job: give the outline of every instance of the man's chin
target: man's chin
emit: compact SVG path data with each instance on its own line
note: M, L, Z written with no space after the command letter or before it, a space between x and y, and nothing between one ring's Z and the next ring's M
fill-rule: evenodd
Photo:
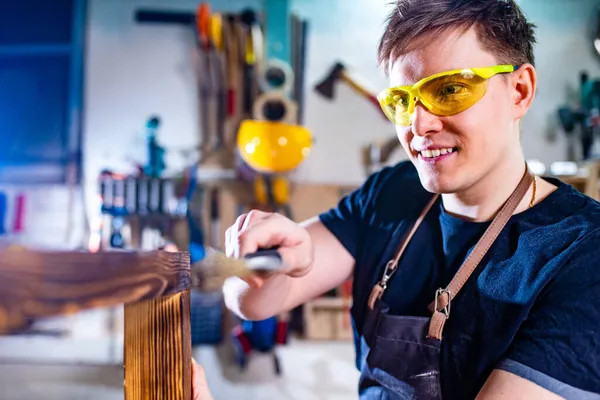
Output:
M451 177L447 177L440 174L433 175L424 173L419 173L421 183L424 188L431 193L444 194L457 193L460 189L460 185L457 179L452 179Z

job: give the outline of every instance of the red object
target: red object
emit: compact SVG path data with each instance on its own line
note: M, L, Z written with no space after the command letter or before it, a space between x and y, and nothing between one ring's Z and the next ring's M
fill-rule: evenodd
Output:
M249 354L252 350L252 346L248 338L243 330L241 325L236 327L235 327L233 331L233 337L237 339L239 342L244 353L245 354Z
M26 198L24 194L18 194L15 200L15 216L13 228L13 233L19 233L24 230L25 210L25 206Z
M228 88L227 99L227 110L228 116L233 116L235 113L235 108L236 110L235 103L235 89L231 88L229 90Z
M353 283L352 279L348 279L348 280L344 282L342 286L343 290L342 297L347 298L351 297L352 295L352 289Z
M204 2L199 4L197 8L196 19L196 29L199 36L200 41L205 50L209 50L210 40L210 34L209 30L210 18L210 5Z
M288 325L287 321L278 321L276 331L276 335L275 340L277 345L278 344L283 345L287 343L287 339Z

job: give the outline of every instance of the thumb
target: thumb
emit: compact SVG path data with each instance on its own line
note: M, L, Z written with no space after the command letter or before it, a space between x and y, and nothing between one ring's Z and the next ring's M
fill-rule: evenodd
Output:
M214 400L210 392L204 370L192 357L192 396L193 400Z

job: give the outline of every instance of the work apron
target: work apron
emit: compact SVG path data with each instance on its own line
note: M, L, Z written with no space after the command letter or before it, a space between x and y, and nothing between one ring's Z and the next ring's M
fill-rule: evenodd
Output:
M359 390L361 400L397 400L404 399L427 400L442 400L442 391L440 371L442 335L444 325L450 314L451 302L476 268L501 231L528 190L533 178L527 167L519 184L500 210L473 250L461 266L447 287L438 289L433 296L435 300L428 306L433 316L425 317L395 315L389 314L389 307L381 300L390 279L396 271L398 263L412 237L439 196L435 194L403 239L394 258L387 263L382 277L372 290L368 303L368 312L362 334L360 355L366 354L366 358L362 363Z

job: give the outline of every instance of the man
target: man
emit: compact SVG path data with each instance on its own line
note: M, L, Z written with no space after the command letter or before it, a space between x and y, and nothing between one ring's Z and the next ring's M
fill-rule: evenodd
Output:
M351 310L360 377L359 390L361 399L469 399L511 399L600 398L600 330L600 205L556 179L536 177L527 172L520 140L520 124L533 102L537 82L533 55L534 29L513 0L397 0L379 47L380 60L389 75L390 87L379 96L384 111L397 127L398 138L410 160L379 171L333 209L299 225L277 214L254 211L240 217L227 233L227 253L237 257L277 245L287 267L284 273L244 280L231 279L224 286L227 306L245 319L260 320L291 309L342 284L353 277L353 305Z

